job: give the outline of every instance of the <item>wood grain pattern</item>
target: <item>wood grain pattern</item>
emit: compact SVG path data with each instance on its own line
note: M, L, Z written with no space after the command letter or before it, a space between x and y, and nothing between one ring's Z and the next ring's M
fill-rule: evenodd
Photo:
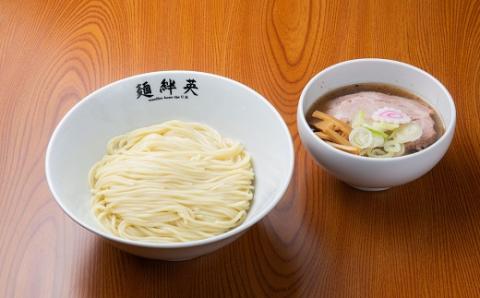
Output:
M86 297L233 296L408 297L472 297L480 294L480 141L480 1L433 0L271 1L103 1L3 0L0 4L0 297ZM187 262L173 263L146 260L123 253L73 223L53 201L44 177L44 154L50 134L63 115L76 103L93 90L115 80L138 73L164 69L189 69L211 72L230 77L256 89L272 102L287 122L294 138L297 162L293 181L284 199L268 216L237 241L213 254ZM295 113L300 91L314 74L332 63L359 57L380 57L400 60L419 66L439 78L454 96L458 112L457 130L451 149L437 167L420 179L410 184L380 193L359 192L346 186L317 167L302 147L296 130Z

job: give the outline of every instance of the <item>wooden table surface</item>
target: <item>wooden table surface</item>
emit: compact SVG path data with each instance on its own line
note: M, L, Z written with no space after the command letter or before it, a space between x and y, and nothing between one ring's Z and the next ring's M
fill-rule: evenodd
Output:
M480 44L480 1L385 1L381 0L359 1L104 1L2 0L0 7L0 297L83 297L238 296L403 297L480 296ZM64 214L50 193L44 175L45 148L53 129L65 113L90 92L112 81L138 73L169 69L192 69L220 74L247 84L268 98L284 118L294 139L296 154L295 174L285 197L269 215L234 243L212 254L189 261L174 263L143 259L124 253L80 227ZM373 193L357 191L340 182L318 167L302 146L296 129L295 112L301 89L314 74L336 62L361 57L376 57L400 60L419 66L440 79L452 93L457 107L457 129L451 148L441 162L430 172L415 182L383 192Z

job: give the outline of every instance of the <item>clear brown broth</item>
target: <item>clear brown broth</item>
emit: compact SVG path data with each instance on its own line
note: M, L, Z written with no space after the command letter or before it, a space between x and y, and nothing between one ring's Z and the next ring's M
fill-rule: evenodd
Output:
M406 98L414 100L432 109L433 113L432 117L434 121L434 128L437 134L437 140L444 132L444 125L438 113L435 109L424 100L418 96L406 90L396 86L388 84L376 83L360 83L346 86L335 89L318 98L308 111L306 118L307 122L312 122L312 114L315 110L324 111L326 110L326 105L332 100L339 97L364 91L372 91Z

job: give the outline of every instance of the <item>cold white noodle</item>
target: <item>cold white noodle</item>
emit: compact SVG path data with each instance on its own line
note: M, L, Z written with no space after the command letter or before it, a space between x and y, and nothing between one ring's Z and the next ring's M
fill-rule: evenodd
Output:
M253 183L254 175L250 156L239 142L224 138L216 131L207 125L178 121L169 121L161 124L139 129L111 139L107 147L107 154L90 169L89 180L92 192L92 210L99 222L114 234L124 238L160 242L181 242L202 239L223 233L237 226L243 222L250 207L253 196Z

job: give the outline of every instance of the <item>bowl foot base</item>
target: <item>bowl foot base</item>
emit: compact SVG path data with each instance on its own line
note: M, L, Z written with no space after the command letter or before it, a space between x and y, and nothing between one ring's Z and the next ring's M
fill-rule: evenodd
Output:
M363 187L352 185L350 185L354 188L364 191L381 191L389 189L391 187L377 188Z

